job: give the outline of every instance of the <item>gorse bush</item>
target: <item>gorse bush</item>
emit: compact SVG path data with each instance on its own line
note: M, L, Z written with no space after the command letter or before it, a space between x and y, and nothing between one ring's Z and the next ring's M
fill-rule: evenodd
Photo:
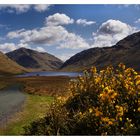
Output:
M61 97L54 103L50 109L50 112L47 113L46 117L30 124L29 126L25 128L25 135L136 135L140 134L140 76L134 69L130 68L126 68L124 64L119 64L115 70L112 66L110 66L103 70L97 72L96 67L92 67L90 71L84 71L84 75L79 77L75 80L71 81L70 86L70 96L66 98Z

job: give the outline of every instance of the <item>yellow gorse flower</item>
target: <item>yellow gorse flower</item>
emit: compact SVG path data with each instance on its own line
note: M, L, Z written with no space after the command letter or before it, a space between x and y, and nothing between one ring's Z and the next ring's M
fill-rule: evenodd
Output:
M124 110L122 106L120 106L116 105L117 113L118 111L118 116L123 116L124 112Z
M93 111L93 109L91 108L89 108L89 112L92 113Z

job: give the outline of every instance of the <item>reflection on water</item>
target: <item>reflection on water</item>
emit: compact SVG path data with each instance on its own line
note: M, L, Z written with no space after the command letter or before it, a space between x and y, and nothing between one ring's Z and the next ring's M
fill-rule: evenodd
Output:
M18 75L17 77L23 77L36 76L63 76L76 77L83 74L81 73L83 72L33 72L29 73L26 73L22 75Z
M21 107L23 104L25 100L25 95L21 92L19 90L19 85L16 85L0 91L0 124L5 121L6 121L7 118L14 113L21 109Z

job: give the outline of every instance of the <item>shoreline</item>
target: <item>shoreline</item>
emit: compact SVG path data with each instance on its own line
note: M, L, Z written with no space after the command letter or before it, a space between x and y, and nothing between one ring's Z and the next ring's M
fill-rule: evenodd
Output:
M1 96L0 100L2 100L2 102L0 104L1 104L0 121L0 129L1 129L5 128L9 121L11 117L15 115L14 114L22 110L23 107L26 100L26 95L21 91L20 90L21 86L16 84L15 84L11 86L9 86L1 90L0 91L0 96ZM3 106L6 105L6 108ZM15 100L15 101L12 100L16 99ZM13 96L15 97L12 97Z

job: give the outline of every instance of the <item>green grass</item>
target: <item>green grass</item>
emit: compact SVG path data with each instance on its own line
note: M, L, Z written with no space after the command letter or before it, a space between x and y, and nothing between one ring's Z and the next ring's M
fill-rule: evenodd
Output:
M7 83L5 82L1 82L0 80L0 90L6 87L7 85Z
M46 113L48 109L48 105L49 107L50 103L52 103L54 99L53 97L46 96L32 95L28 95L27 93L27 98L24 106L22 111L15 114L11 119L7 125L6 128L1 129L0 131L0 135L22 135L24 131L23 127L30 124L33 121L39 118L44 117L44 116Z

